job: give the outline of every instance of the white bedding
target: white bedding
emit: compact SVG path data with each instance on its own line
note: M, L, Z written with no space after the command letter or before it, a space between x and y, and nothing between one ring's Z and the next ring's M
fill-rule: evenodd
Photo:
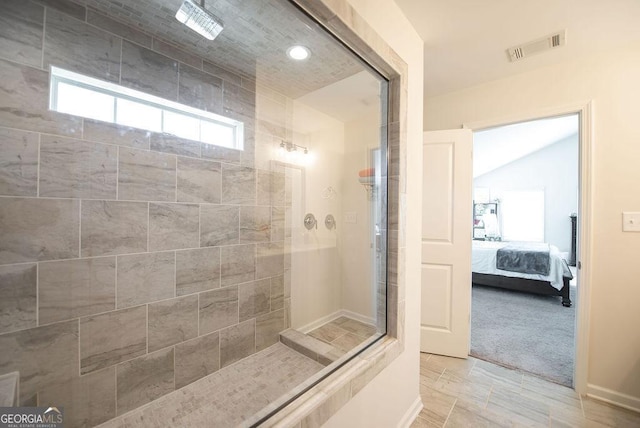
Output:
M550 270L548 276L536 274L527 274L502 270L496 268L497 249L509 244L509 242L490 241L474 241L472 245L472 272L476 273L497 275L547 281L557 290L561 290L563 286L563 277L573 277L566 263L561 257L559 250L556 246L549 244L550 250Z

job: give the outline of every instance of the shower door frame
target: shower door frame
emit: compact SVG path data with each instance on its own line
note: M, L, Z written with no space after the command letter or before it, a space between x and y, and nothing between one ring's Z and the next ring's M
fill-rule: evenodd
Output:
M387 81L387 98L381 100L387 117L382 117L382 138L386 137L386 210L382 210L386 217L387 232L386 241L386 333L355 357L347 361L278 411L259 422L260 426L288 425L303 421L315 426L323 423L349 401L368 383L403 352L405 340L405 275L399 276L405 262L405 242L406 218L401 201L406 200L406 132L400 131L406 129L407 113L407 65L404 61L345 0L288 0L319 25L369 67L375 71Z

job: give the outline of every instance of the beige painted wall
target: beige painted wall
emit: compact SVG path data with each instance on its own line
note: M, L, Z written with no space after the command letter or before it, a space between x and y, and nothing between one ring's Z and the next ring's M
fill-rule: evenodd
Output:
M344 215L339 223L342 227L339 231L341 238L342 281L344 285L342 292L342 308L369 318L373 318L375 313L373 307L375 295L372 291L371 251L364 249L362 242L371 242L370 228L371 230L370 205L365 188L361 185L358 179L358 172L362 169L371 167L368 154L369 150L379 147L379 129L376 125L379 121L379 111L376 109L360 119L345 123L345 149L342 188L343 213L354 211L357 215L357 223L353 224L344 223Z
M640 116L640 77L640 45L636 44L601 55L548 67L425 100L425 130L457 128L463 123L488 120L594 100L593 204L592 267L588 382L590 391L640 408L640 312L637 307L640 297L640 265L637 259L640 252L640 233L622 233L621 211L640 211L640 193L634 186L640 184L640 129L637 124Z
M422 41L409 22L392 0L349 0L350 4L403 59L408 65L408 73L407 172L408 176L406 206L402 210L406 212L407 224L406 263L399 268L406 273L406 338L404 352L328 421L325 426L338 428L349 427L395 427L404 418L419 398L419 335L420 261L421 193L420 189L422 141L423 45Z
M291 222L291 285L291 327L298 329L303 328L323 318L333 314L341 309L341 291L343 287L340 269L334 268L340 265L339 248L339 235L335 231L329 231L324 225L324 217L331 212L338 220L341 216L342 202L340 185L342 181L345 133L344 124L300 102L292 101L292 125L294 142L309 149L309 154L300 158L310 158L304 165L304 180L299 180L300 175L295 175L293 180L292 209L289 221ZM303 220L306 213L313 213L319 223L317 229L307 230L303 225ZM338 197L331 199L322 198L323 191L330 186L337 189Z

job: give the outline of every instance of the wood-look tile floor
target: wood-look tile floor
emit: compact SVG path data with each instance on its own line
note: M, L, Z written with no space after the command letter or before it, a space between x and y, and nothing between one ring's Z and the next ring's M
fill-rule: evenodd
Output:
M506 368L470 357L466 360L422 353L420 357L420 392L424 406L411 428L432 427L514 427L640 427L640 414L599 401L580 396L571 389L530 375L519 371Z

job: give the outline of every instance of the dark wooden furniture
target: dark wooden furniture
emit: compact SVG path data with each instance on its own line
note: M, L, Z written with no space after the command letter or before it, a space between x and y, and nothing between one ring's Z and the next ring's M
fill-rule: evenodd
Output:
M512 290L532 293L545 295L562 296L562 305L566 307L570 307L571 303L569 291L569 286L570 278L566 277L563 278L563 286L561 290L557 290L547 281L536 280L487 274L472 273L472 283L476 284L489 286Z

